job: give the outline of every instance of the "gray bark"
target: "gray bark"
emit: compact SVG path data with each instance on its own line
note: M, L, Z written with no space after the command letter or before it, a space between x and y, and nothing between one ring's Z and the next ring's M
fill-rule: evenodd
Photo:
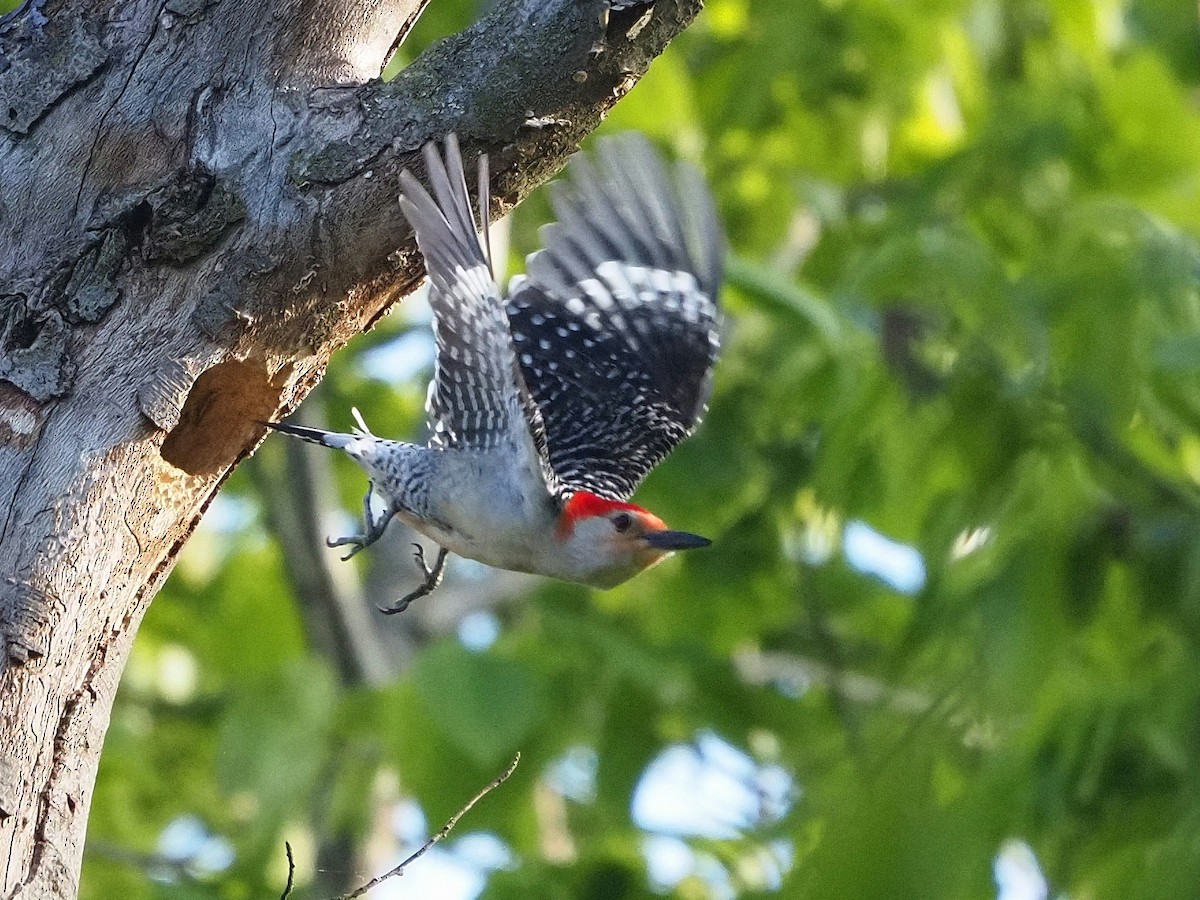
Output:
M487 150L492 156L494 216L550 175L700 7L702 0L657 0L647 21L637 10L614 18L603 53L589 52L601 35L600 0L504 0L479 24L438 44L389 85L376 80L390 50L419 13L426 0L31 0L0 22L0 633L0 842L5 854L1 897L75 897L91 790L115 689L138 623L219 484L263 436L256 421L288 412L314 386L333 352L419 283L423 270L395 201L398 171L416 163L422 143L456 130L468 155Z

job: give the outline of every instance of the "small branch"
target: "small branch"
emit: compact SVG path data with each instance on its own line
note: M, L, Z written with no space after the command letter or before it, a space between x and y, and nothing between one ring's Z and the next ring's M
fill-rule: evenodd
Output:
M288 872L286 884L281 896L280 900L287 900L293 888L295 867L293 852L290 843L285 841L285 848L288 865Z
M505 782L514 772L520 760L519 751L505 770L475 795L461 808L423 845L394 868L383 874L374 878L350 893L339 896L336 900L355 900L390 878L402 876L406 867L426 853L434 846L448 836L461 818L485 796ZM287 900L292 889L294 870L294 863L290 845L285 842L289 867L287 885L279 900Z
M520 753L517 753L507 769L481 790L458 811L422 846L393 869L380 876L376 877L351 893L341 896L336 900L354 900L388 879L401 876L408 865L423 855L448 835L462 817L480 800L507 780L515 770L520 760Z

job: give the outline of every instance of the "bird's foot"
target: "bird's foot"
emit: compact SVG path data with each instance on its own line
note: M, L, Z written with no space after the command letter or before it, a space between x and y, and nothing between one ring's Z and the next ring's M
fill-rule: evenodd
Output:
M422 544L414 543L414 555L417 562L424 574L425 580L419 587L407 594L390 607L378 607L381 612L388 615L396 614L404 611L409 605L413 601L429 594L439 586L443 578L445 562L449 551L445 548L440 546L437 558L432 567L427 564Z
M391 513L384 514L377 519L373 517L370 503L373 487L368 490L363 502L364 518L366 526L366 533L357 535L351 535L335 539L331 538L326 538L326 545L331 548L343 546L351 546L349 552L342 557L342 561L346 561L381 538L392 516Z
M349 535L337 539L331 538L326 538L326 547L333 548L348 546L351 548L345 555L341 557L342 561L347 561L375 541L368 535Z

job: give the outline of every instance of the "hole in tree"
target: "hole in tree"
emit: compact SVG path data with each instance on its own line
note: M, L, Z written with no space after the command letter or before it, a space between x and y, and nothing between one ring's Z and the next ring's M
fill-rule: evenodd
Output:
M281 391L286 379L286 369L274 382L268 378L264 362L251 360L245 361L230 360L209 368L196 379L185 401L176 427L167 435L160 452L165 461L191 475L210 475L225 471L260 433L259 420L268 419L278 406Z
M7 343L10 350L28 349L34 345L40 331L39 323L35 322L31 317L24 317L11 328Z
M145 233L150 225L154 210L148 201L143 200L131 209L124 218L123 224L124 230L131 244L135 247L140 246Z

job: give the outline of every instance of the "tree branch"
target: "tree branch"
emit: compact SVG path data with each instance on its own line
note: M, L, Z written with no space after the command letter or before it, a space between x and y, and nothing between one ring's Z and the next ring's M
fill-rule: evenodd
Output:
M378 78L392 52L419 17L429 0L287 0L278 0L275 15L280 24L276 33L275 56L279 66L290 73L290 83L298 87L347 85Z

